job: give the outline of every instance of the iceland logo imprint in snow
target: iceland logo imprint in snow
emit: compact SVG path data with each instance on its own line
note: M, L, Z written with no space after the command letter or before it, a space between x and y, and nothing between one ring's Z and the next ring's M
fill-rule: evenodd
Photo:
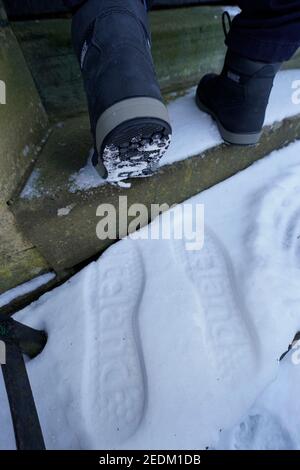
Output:
M6 104L6 85L4 81L0 80L0 104Z

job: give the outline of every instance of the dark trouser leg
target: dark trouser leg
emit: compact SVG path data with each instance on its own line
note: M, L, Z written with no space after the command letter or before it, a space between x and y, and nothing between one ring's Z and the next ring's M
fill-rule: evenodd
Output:
M300 0L239 0L239 5L242 11L233 21L232 27L226 42L230 50L242 56L250 59L267 63L282 62L290 59L300 45Z

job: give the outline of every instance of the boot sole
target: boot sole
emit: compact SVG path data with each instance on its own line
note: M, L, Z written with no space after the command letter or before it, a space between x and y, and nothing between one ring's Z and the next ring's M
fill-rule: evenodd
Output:
M255 145L259 142L262 132L248 133L234 133L226 129L221 123L215 113L211 110L205 105L204 105L196 94L196 103L199 109L204 112L210 115L214 119L216 123L221 136L225 142L232 145L245 146L251 146Z
M169 146L172 133L167 109L163 103L156 99L145 97L140 97L124 100L112 106L101 115L98 121L96 131L96 145L99 157L95 166L99 174L109 182L116 183L130 178L151 176L157 170L160 160L165 153Z

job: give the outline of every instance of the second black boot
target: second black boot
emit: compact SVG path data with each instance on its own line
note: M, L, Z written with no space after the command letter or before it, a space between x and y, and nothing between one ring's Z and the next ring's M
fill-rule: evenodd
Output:
M220 75L213 74L209 74L203 77L198 86L196 94L196 103L201 110L208 113L215 119L220 133L225 142L237 145L254 145L259 141L262 131L266 110L273 84L274 78L281 64L269 64L260 62L256 62L240 56L228 50L223 70Z
M171 130L167 109L163 103L152 60L148 19L144 0L88 0L81 6L73 17L72 30L73 43L80 63L88 102L91 125L95 148L93 162L101 176L112 182L118 182L131 177L143 177L151 175L157 168L160 160L170 144Z

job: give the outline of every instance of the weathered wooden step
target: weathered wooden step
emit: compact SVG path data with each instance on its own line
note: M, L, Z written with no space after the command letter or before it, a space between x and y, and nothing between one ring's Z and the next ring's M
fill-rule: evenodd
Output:
M3 0L9 16L16 18L34 16L65 13L68 11L62 0ZM174 7L190 5L209 4L218 4L223 3L217 0L153 0L153 8L160 7ZM227 5L231 3L230 1L224 3Z
M84 167L91 143L86 112L86 103L79 68L71 46L69 19L24 22L15 22L13 26L39 92L52 122L62 123L64 127L55 127L50 140L41 154L33 176L40 196L30 200L14 198L12 208L18 220L19 230L16 230L12 214L8 211L6 203L16 185L10 186L10 192L5 192L0 205L0 231L5 234L1 237L0 260L0 292L53 267L59 271L86 260L103 249L106 245L95 238L96 210L97 204L104 201L117 203L119 195L130 193L105 185L86 190L79 189L74 193L70 192L70 179ZM197 82L202 73L219 69L224 55L223 35L220 20L222 8L200 7L156 12L151 13L153 36L153 49L159 77L165 96L169 99L189 85ZM221 146L206 152L192 153L193 158L161 169L160 173L151 180L134 182L129 199L133 202L178 202L233 174L270 151L299 136L298 119L294 118L279 124L277 132L268 128L260 146L255 151L231 149ZM18 131L16 162L16 171L22 176L17 178L18 185L29 168L27 158L25 167L19 164L28 152L27 143L34 156L35 146L31 144L31 135ZM21 111L17 116L23 116L28 89L34 89L32 81L29 88L25 88L29 75L27 71L20 76L12 71L13 85L21 76L23 85L16 87L22 93L14 95L14 101ZM300 64L298 53L287 66L292 68ZM0 179L6 184L10 168L8 164ZM33 117L27 114L21 122L30 124ZM14 60L25 63L18 52L14 52ZM188 120L179 132L185 132L190 128ZM7 137L14 128L11 120ZM7 159L8 152L1 155ZM38 112L34 117L38 123ZM79 175L85 177L84 171Z
M194 7L177 10L166 10L151 12L150 16L152 26L153 54L160 83L164 93L168 93L196 82L201 74L207 71L219 69L224 56L224 41L221 23L221 15L223 11L221 7ZM68 116L77 115L81 112L86 112L86 101L79 67L71 45L70 32L70 19L61 18L49 20L18 22L12 24L36 83L46 109L52 119L58 121Z
M222 65L225 49L221 18L224 9L220 7L199 7L155 11L150 13L152 29L153 55L160 84L165 96L174 91L191 86L197 82L200 76L208 71L218 71ZM76 115L87 110L80 70L71 45L70 32L70 19L63 18L48 20L17 22L12 24L15 33L19 41L45 107L51 119L57 121ZM286 69L300 67L300 50L292 60L283 65Z
M0 150L0 293L35 276L49 267L47 263L34 246L17 228L13 217L7 206L7 202L18 189L26 176L30 172L43 141L47 135L48 123L47 117L20 48L7 19L3 5L0 0Z
M194 104L192 93L170 104L171 118L175 133L172 146L162 163L165 163L156 175L148 179L133 180L131 190L108 185L99 178L91 165L86 164L91 145L88 116L84 115L66 120L63 125L56 126L37 163L30 179L19 197L12 203L11 208L21 229L40 251L47 260L50 266L58 272L76 265L94 256L111 244L112 240L98 240L95 228L100 220L96 210L100 204L112 204L119 213L119 196L127 196L127 204L145 204L150 211L151 204L172 204L181 202L231 176L273 151L300 137L300 114L265 127L261 142L255 147L235 147L222 144L216 128L209 117L199 111ZM281 108L290 106L292 115L300 111L300 107L291 105L289 91L285 97L281 97ZM290 88L295 74L287 80L283 78L286 87ZM276 93L273 99L276 108L270 111L280 113L276 106ZM142 223L149 222L147 217ZM266 122L271 122L269 116ZM190 155L190 158L180 159Z

